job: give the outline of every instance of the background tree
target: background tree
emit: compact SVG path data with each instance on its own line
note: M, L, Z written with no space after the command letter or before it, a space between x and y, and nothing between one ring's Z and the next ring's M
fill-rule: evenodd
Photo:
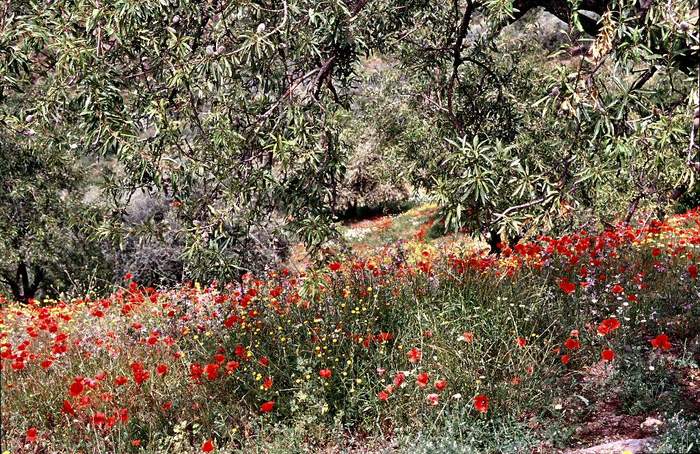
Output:
M2 237L0 244L0 281L5 285L16 300L25 302L42 294L56 294L60 290L71 287L78 292L96 288L111 280L110 270L101 253L100 245L90 241L84 227L90 216L96 217L100 215L99 209L83 204L81 187L84 181L80 168L69 153L55 153L50 150L30 149L8 137L7 131L1 131L0 137L0 230Z
M58 221L66 216L48 209L50 203L88 220L82 226L110 252L117 274L134 267L148 283L186 279L233 279L248 271L273 267L284 258L289 238L302 240L313 249L332 236L337 213L347 205L357 172L347 173L349 158L367 137L356 133L371 123L375 145L367 157L377 178L405 194L406 182L438 200L447 228L490 233L493 249L503 233L515 239L544 227L568 228L591 219L610 219L623 210L628 221L642 208L662 214L673 200L693 185L697 169L697 126L690 128L697 101L698 42L697 5L685 0L660 3L627 0L570 2L450 1L295 0L242 2L221 0L113 1L64 0L40 4L24 0L0 3L0 120L9 149L41 165L8 164L8 173L28 183L36 173L47 175L31 221L19 232L32 238L42 237L38 211ZM561 53L543 59L550 49L515 43L508 36L509 25L542 6L559 18L568 34ZM63 200L75 190L57 177L77 169L99 168L79 185L94 185L91 205L105 215L94 216L82 205ZM370 81L359 77L370 55L387 60L387 68ZM28 195L15 190L5 201L9 220ZM16 246L4 249L3 263L23 263ZM59 263L59 255L36 251L24 255ZM392 165L378 166L376 155L391 158ZM17 244L19 236L8 230L6 244ZM361 99L364 93L377 93L376 101Z

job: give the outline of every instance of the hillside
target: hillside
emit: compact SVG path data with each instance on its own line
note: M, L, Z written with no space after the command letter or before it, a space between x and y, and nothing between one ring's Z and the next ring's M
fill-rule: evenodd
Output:
M648 452L693 452L700 439L697 419L700 412L700 324L697 249L700 245L700 214L693 212L661 222L594 233L582 231L559 238L542 237L503 251L500 257L484 255L458 241L443 239L440 245L424 243L422 236L364 250L360 255L297 275L284 269L262 276L247 276L241 286L207 287L195 283L171 289L142 288L125 275L124 286L112 295L21 306L7 301L2 302L2 351L3 427L10 452L116 451L181 452L254 450L374 450L547 452L623 439L631 448L642 442L651 446ZM353 229L390 231L386 218ZM426 208L409 212L416 225L425 225Z

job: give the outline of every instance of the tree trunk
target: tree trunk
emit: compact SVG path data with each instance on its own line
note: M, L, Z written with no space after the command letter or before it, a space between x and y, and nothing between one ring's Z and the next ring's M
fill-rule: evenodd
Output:
M26 262L20 261L17 266L14 278L10 273L3 274L2 279L10 288L13 298L17 301L26 304L36 296L37 291L44 279L45 274L43 268L36 266L33 267L33 282L30 283L29 271Z

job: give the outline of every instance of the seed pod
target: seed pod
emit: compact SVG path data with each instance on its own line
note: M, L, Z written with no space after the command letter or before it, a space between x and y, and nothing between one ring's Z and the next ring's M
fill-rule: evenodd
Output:
M213 56L215 52L214 46L210 45L208 45L205 50L206 54L209 56Z
M693 120L693 127L697 130L699 127L700 129L700 117L695 117Z
M30 114L25 117L25 122L28 123L32 122L34 118L34 115Z
M266 27L265 23L260 23L257 27L257 33L260 34L264 32L266 28Z
M551 98L555 98L559 96L560 92L560 90L558 86L554 86L556 87L553 87L550 93Z
M174 15L176 16L173 16L172 20L172 24L178 24L180 20L180 16L178 15Z
M690 28L690 26L688 22L686 21L682 21L679 25L680 30L685 33L686 31L687 33Z

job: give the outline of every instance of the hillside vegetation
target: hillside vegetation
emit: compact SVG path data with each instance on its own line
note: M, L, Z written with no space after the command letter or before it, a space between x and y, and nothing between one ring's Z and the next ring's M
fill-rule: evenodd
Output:
M700 452L700 13L697 0L0 0L0 453L378 452L555 453Z
M623 226L597 233L582 231L559 238L544 237L503 250L499 258L464 246L458 237L437 247L421 240L401 241L297 275L285 269L259 276L246 275L242 284L222 287L190 284L166 290L142 287L126 275L123 288L109 296L21 305L5 302L2 307L3 429L8 449L15 451L184 452L246 449L280 451L354 449L487 452L544 452L613 437L638 437L641 423L650 415L667 422L655 435L656 452L694 452L700 442L698 368L700 349L699 275L700 214L693 212L643 226ZM592 421L618 420L618 425L594 428Z

